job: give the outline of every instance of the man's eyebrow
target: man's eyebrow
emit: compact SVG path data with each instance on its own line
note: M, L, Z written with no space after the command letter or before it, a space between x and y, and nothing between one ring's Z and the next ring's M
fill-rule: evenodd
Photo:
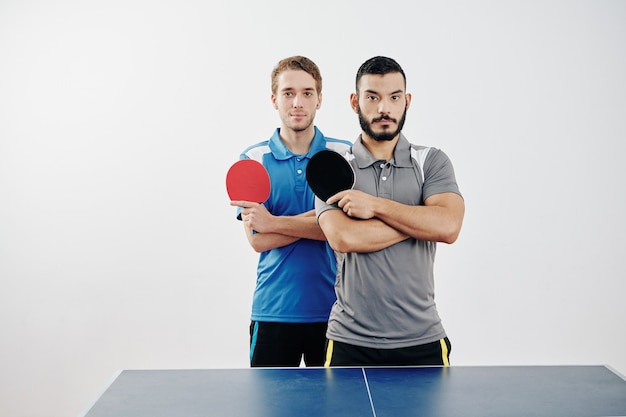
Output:
M390 95L403 94L404 92L404 90L400 89L395 91L394 91L390 93ZM378 92L370 89L367 89L363 92L372 94L381 95Z
M295 91L296 89L297 88L287 86L289 87L285 87L281 89L279 90L281 91ZM302 90L306 91L315 91L317 90L313 87L307 87Z

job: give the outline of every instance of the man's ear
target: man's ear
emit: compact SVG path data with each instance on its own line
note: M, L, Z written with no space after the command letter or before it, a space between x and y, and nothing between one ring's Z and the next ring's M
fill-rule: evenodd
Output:
M350 104L352 108L355 113L358 113L358 107L359 109L358 101L359 99L358 94L354 93L351 93L350 96Z

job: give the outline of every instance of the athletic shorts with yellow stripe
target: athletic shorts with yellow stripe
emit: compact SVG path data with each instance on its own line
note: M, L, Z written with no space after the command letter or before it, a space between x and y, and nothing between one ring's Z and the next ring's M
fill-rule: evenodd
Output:
M324 366L328 367L335 366L449 366L449 360L451 349L451 344L447 337L431 343L403 348L387 349L371 348L353 345L327 339L326 354L326 358Z

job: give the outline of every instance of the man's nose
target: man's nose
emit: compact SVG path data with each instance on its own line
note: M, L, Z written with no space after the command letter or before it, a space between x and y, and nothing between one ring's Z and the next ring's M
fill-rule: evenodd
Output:
M294 97L292 104L292 106L297 108L302 107L303 99L302 95L296 94Z
M385 99L381 99L379 102L378 107L378 112L381 114L388 114L391 107L391 105L390 101Z

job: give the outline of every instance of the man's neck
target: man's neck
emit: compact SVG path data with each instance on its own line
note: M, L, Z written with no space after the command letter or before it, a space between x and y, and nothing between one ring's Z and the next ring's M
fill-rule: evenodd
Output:
M392 141L377 141L370 137L362 131L361 135L361 139L363 144L366 148L372 155L375 159L389 161L393 158L396 145L399 139L399 133Z
M310 146L315 134L314 126L312 125L304 131L294 131L294 130L282 127L280 131L280 135L281 139L287 148L294 154L305 154L309 152Z

